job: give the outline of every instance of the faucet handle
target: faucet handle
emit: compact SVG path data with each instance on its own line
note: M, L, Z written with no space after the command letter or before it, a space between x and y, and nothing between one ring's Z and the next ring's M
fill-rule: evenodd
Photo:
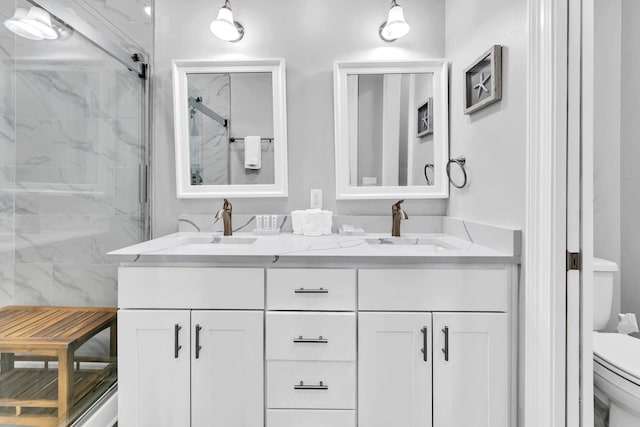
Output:
M399 214L401 219L408 219L408 215L402 210L400 206L405 200L403 199L404 200L399 200L399 201L392 205L392 214Z

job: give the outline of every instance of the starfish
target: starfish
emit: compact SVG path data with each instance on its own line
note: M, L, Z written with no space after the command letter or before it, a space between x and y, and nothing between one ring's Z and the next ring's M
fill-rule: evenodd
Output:
M426 130L429 126L429 118L427 112L428 111L423 111L421 119L422 125Z
M479 83L474 86L474 90L478 90L478 98L481 96L483 91L489 92L488 88L484 84L491 78L491 73L489 73L485 78L484 72L481 72L480 77L480 83Z

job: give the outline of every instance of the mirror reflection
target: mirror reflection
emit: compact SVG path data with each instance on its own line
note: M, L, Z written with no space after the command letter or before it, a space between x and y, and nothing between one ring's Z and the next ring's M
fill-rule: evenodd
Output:
M351 186L365 187L386 186L434 186L434 136L439 130L434 128L433 115L434 108L433 101L434 73L386 73L384 74L348 74L347 79L350 160L349 169L349 182Z
M231 72L229 73L187 73L188 105L186 121L188 125L189 147L189 160L191 185L225 185L274 184L274 125L272 72Z

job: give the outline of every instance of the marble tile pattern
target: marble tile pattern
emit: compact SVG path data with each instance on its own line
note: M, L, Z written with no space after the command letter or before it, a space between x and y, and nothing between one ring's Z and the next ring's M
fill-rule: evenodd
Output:
M230 152L227 130L223 125L197 110L189 119L191 163L192 173L198 169L203 184L210 185L229 185L230 170L229 172ZM188 76L189 96L196 97L202 97L202 103L224 118L230 118L230 80L228 74L192 74Z
M0 304L110 306L117 306L117 267L105 257L106 252L142 241L143 227L138 178L143 152L141 133L141 84L137 77L77 34L64 41L40 42L18 39L0 25ZM86 351L108 352L108 336L89 341ZM16 1L0 0L0 19L5 19L15 11ZM118 10L119 6L110 0L102 0L103 6Z

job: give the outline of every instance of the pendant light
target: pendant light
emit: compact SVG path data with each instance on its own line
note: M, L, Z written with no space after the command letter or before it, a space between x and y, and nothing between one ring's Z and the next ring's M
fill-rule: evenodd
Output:
M9 30L15 34L24 38L32 40L43 40L44 38L40 31L32 26L28 24L23 21L27 15L29 11L24 8L17 8L11 18L4 21L4 26Z
M380 37L385 41L392 42L404 36L409 32L410 28L404 17L403 8L395 2L397 0L392 0L390 9L389 10L387 20L380 25L379 32Z
M217 18L211 23L210 30L214 35L223 40L231 42L236 42L242 39L244 35L244 29L241 24L234 20L233 14L229 0L225 0L225 3L218 12Z
M22 8L17 8L14 14L11 18L4 21L4 26L18 36L32 40L41 40L45 39L50 40L63 39L67 37L71 34L72 30L61 22L54 19L46 10L35 6L28 9Z

